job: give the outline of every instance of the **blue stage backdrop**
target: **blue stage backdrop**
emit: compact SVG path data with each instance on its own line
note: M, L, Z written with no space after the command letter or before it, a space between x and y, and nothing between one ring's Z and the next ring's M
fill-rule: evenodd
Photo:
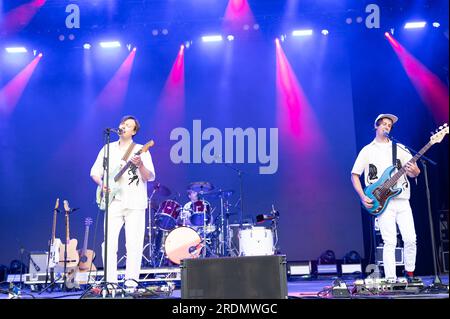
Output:
M106 127L117 127L122 115L133 114L140 120L142 128L135 140L142 144L153 138L155 145L151 150L158 180L172 191L170 198L183 204L187 201L186 190L189 182L208 181L218 189L233 190L230 223L254 223L256 214L269 213L273 205L280 215L278 244L288 260L317 259L322 252L331 248L339 259L352 249L364 256L362 215L359 202L350 182L350 172L358 150L372 139L372 122L378 113L386 112L406 114L406 110L390 103L388 108L382 107L388 97L380 92L376 102L362 99L362 88L357 83L363 76L353 69L366 64L364 56L356 56L346 38L337 34L328 38L292 39L281 44L281 50L268 38L216 43L195 43L179 57L179 47L170 43L157 47L139 47L136 52L129 52L126 48L107 55L99 50L84 50L49 44L14 110L0 121L0 213L0 263L8 264L11 260L20 258L20 247L27 251L46 250L51 235L52 213L56 198L67 199L72 207L79 209L70 216L70 237L77 238L81 248L84 232L84 217L93 217L96 222L91 229L90 242L95 238L96 264L100 266L100 245L103 238L103 212L99 212L95 203L96 186L89 176L90 169L103 143L103 132ZM382 35L377 34L378 45L386 47L372 63L381 73L390 74L391 70L384 62L386 57L401 72L397 59ZM2 61L1 87L8 83L30 60L14 65ZM227 144L226 133L241 128L251 136L242 144ZM408 99L415 101L423 114L428 114L407 79L402 77L400 84L409 88ZM64 218L60 213L57 225L57 237L64 238ZM216 216L220 211L219 200L210 199ZM243 212L238 203L242 180ZM124 237L122 235L119 256L123 255ZM167 198L155 196L158 203ZM355 126L360 137L356 139ZM184 163L174 163L182 158Z

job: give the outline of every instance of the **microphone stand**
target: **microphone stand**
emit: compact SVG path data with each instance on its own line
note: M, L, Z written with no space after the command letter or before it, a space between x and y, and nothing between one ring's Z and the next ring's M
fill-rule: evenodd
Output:
M108 228L109 206L109 169L110 147L110 134L114 129L107 128L104 132L105 147L103 161L104 175L106 182L106 192L104 193L105 199L105 219L104 242L104 270L103 281L100 285L101 287L101 291L104 297L103 291L106 291L106 293L109 293L107 277L108 263Z
M431 163L433 165L437 165L437 163L423 155L422 154L420 161L424 169L425 186L426 190L427 206L429 221L430 230L432 247L433 265L434 271L434 278L431 284L428 288L435 292L442 291L448 293L448 285L442 284L442 281L438 274L435 248L436 248L434 232L432 212L431 205L431 199L428 179L427 162ZM419 153L418 152L404 144L406 149L416 154ZM388 135L388 138L398 143L400 142L392 136Z

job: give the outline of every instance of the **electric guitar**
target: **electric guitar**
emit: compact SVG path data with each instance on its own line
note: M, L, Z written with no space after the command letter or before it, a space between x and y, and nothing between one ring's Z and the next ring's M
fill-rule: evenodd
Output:
M93 271L97 270L96 269L95 264L94 266L93 261L95 257L95 252L92 250L87 248L89 233L89 228L91 224L92 226L92 218L89 217L85 219L85 233L83 247L79 252L80 256L79 268L80 272L92 270Z
M383 213L389 202L393 197L397 196L402 192L402 188L394 188L399 178L406 173L406 164L394 174L395 167L391 166L387 168L376 182L366 187L364 190L365 195L373 201L373 206L369 209L364 206L364 207L371 215L378 216ZM430 141L412 158L407 162L412 164L416 162L433 144L441 142L447 133L449 135L449 128L446 122L444 125L439 127L435 134L430 137Z
M114 198L120 191L120 186L118 182L122 176L132 164L131 159L124 164L124 166L122 162L117 168L113 170L112 174L109 175L114 177L112 180L110 177L108 184L110 190L109 195L108 206ZM106 199L101 186L98 186L96 193L96 201L98 205L101 210L105 210L106 206ZM133 155L139 155L145 152L154 145L154 141L152 139L147 143L137 152ZM106 185L106 183L103 184Z
M54 212L52 230L52 236L50 241L49 258L49 263L48 268L53 269L59 262L59 250L61 245L61 241L59 238L55 238L56 236L56 224L57 216L59 205L59 198L57 198L54 210Z
M71 239L69 231L69 214L71 211L68 201L64 200L65 219L66 227L66 243L60 245L60 249L59 254L60 254L59 265L64 267L64 261L66 261L66 267L69 268L73 267L77 267L79 262L79 255L77 250L77 246L78 242L77 239ZM67 245L67 250L65 249Z

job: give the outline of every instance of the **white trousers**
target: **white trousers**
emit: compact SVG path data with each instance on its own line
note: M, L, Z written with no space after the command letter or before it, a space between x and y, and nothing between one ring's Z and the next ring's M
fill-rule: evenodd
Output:
M121 229L125 224L126 256L125 286L135 287L138 284L132 280L139 281L139 277L141 268L142 255L145 231L145 210L138 210L122 209L122 201L113 200L108 209L108 234L107 241L108 245L107 250L107 282L118 283L118 277L117 265L118 255L118 242ZM102 248L103 264L105 264L104 252L105 244L103 241ZM106 226L106 217L104 224Z
M395 251L397 244L397 224L404 244L404 253L405 271L415 271L416 253L416 235L411 207L408 199L399 199L395 198L390 201L383 214L378 218L378 222L382 238L384 243L383 252L383 260L385 275L386 278L392 279L396 279L396 268Z

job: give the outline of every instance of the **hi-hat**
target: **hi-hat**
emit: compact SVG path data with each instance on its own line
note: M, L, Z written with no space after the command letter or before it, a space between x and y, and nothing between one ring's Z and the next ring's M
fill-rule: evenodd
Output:
M230 197L234 194L234 190L218 190L216 191L207 193L206 196L216 198L226 198Z
M172 192L171 192L169 188L165 186L158 182L154 181L148 183L148 188L149 192L151 192L155 191L155 193L164 196L170 196Z
M195 191L195 192L203 194L209 192L214 189L214 187L211 183L207 182L194 182L189 184L188 189L189 190Z

